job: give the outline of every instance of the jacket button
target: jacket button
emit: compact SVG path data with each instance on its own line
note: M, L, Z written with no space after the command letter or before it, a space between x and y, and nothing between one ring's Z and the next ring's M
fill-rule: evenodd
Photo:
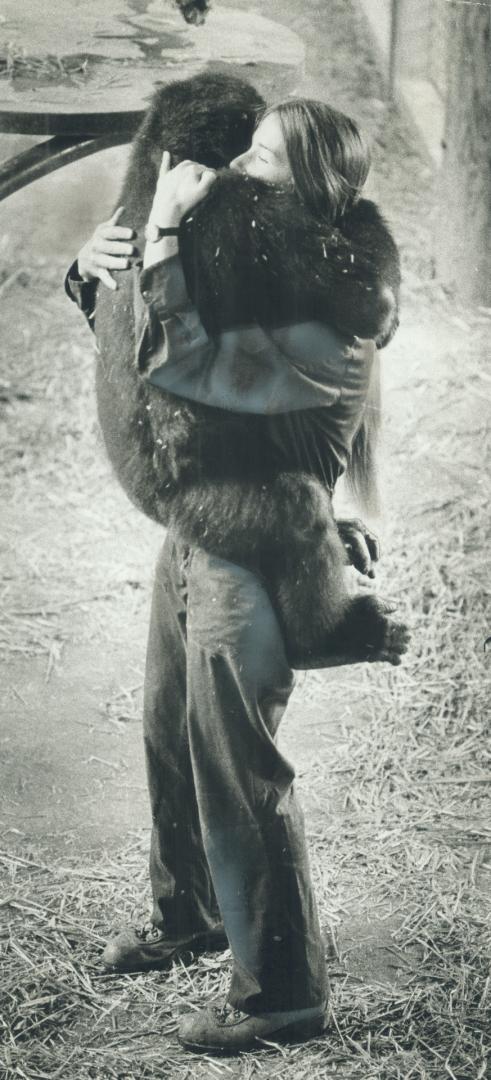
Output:
M142 293L143 300L144 299L149 301L150 300L151 300L152 295L150 291L148 290L144 290Z

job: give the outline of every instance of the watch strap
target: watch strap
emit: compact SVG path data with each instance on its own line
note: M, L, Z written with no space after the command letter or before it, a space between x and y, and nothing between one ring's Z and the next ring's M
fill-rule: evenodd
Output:
M146 224L144 232L145 238L149 243L155 243L164 237L169 236L178 236L180 231L179 227L161 227L156 224L150 222Z

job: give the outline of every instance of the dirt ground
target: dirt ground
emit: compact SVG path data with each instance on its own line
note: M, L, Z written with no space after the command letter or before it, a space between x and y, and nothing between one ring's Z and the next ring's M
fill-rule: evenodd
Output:
M326 99L358 118L374 140L374 166L370 192L381 204L400 244L404 271L401 329L383 356L385 419L381 464L385 516L375 524L384 542L378 589L397 599L414 632L410 655L398 671L360 667L300 674L283 726L281 744L297 767L323 924L331 935L331 972L335 994L333 1041L307 1050L267 1051L236 1065L189 1059L174 1048L172 1019L179 1008L208 1000L209 988L224 989L227 962L202 960L191 991L184 969L162 976L102 982L96 956L105 934L148 905L145 869L149 830L140 727L145 638L153 567L163 532L131 507L111 476L94 419L92 343L86 326L62 293L62 278L84 235L108 210L123 151L63 171L0 205L0 264L2 567L0 824L4 886L2 958L14 967L4 1012L13 1008L5 1076L54 1076L53 1053L61 1071L67 1054L73 1077L256 1075L381 1077L485 1077L489 1014L491 841L489 790L491 771L485 648L489 567L487 526L489 425L491 309L463 309L434 276L431 237L437 209L437 180L411 128L388 106L359 8L346 0L331 0L327 16L318 3L260 4L261 11L289 26L306 43L306 70L297 73L294 89ZM29 945L43 930L45 977L53 983L57 948L77 973L62 999L74 1010L68 1020L53 1002L37 1009ZM393 1011L384 1046L375 1045L390 1003ZM445 985L456 1006L453 1013L435 997ZM34 1001L33 1031L24 1024L22 1008ZM63 206L64 172L69 186L67 206Z

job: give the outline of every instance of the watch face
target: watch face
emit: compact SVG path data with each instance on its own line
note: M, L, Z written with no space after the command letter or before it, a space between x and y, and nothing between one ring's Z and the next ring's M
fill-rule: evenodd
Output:
M160 230L158 225L151 223L147 223L144 230L145 238L147 242L154 243L158 242L160 238Z

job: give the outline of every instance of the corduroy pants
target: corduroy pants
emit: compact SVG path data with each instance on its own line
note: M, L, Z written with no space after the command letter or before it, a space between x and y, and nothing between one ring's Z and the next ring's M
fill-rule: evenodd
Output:
M157 564L150 625L145 684L144 731L148 781L153 819L150 870L154 903L152 921L173 937L211 928L222 918L234 960L228 1002L249 1013L304 1008L323 1004L327 996L327 978L323 945L309 871L302 815L294 791L294 771L276 745L276 734L295 680L287 663L281 634L271 603L259 575L184 544L169 533Z

